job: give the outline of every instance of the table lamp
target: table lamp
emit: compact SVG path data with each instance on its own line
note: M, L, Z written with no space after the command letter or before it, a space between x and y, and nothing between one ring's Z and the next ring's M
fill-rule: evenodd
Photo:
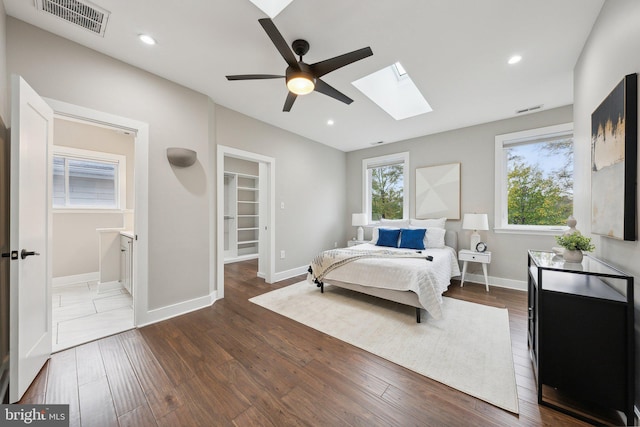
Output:
M473 213L469 214L464 214L462 228L468 230L474 230L470 237L470 248L472 251L476 251L476 246L480 241L480 236L477 232L477 230L488 230L488 218L487 214L480 214Z
M367 215L364 213L355 213L353 214L352 215L352 226L358 226L356 239L359 241L363 241L364 239L364 231L362 226L367 225Z

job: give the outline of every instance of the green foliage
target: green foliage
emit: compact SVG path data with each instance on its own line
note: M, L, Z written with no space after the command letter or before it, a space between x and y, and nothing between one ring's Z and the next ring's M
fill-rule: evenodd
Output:
M573 199L567 196L560 185L552 178L543 176L542 171L536 166L527 165L521 162L516 162L508 175L508 214L509 224L544 225L556 225L563 224L573 211Z
M509 166L507 187L508 195L508 224L537 225L562 225L573 212L573 150L572 141L569 139L560 143L542 144L539 149L541 152L540 157L549 156L563 158L563 167L559 170L554 170L547 177L537 164L531 164L525 159L509 151Z
M591 238L588 238L578 233L572 233L572 234L560 236L556 236L556 240L558 244L568 250L578 250L590 252L594 250L595 246L591 242Z
M384 166L371 169L372 179L372 219L377 220L382 218L391 219L403 219L403 165L393 165L391 166Z

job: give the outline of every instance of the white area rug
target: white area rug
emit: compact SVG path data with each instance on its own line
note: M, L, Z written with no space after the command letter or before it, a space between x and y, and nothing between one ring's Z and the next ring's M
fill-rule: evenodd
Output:
M371 297L347 290L327 285L324 294L316 287L305 281L249 299L254 303L379 356L475 397L514 413L518 413L518 400L510 337L508 314L506 310L444 297L444 318L436 321L423 311L421 324L415 323L415 308Z

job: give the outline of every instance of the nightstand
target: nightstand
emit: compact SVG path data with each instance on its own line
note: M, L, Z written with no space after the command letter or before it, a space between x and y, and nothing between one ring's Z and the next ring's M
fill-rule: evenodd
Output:
M349 247L361 244L368 243L368 241L352 240L348 240L347 245Z
M464 279L467 268L468 262L473 262L482 263L482 266L485 279L486 291L489 292L489 284L487 270L487 266L491 261L491 252L478 252L470 250L459 250L459 260L464 261L462 273L461 284L461 288L464 283Z

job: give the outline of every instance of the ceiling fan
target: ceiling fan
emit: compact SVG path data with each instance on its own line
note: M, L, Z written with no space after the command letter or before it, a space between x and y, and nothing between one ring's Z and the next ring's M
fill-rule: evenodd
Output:
M231 75L225 76L229 80L252 80L285 78L287 87L289 91L283 108L283 112L289 112L298 95L304 95L316 91L350 105L354 101L319 78L335 70L372 55L373 53L370 47L364 48L309 65L302 61L302 57L309 51L309 43L305 40L297 39L292 44L292 50L288 47L287 43L271 19L265 18L258 20L265 31L288 65L284 75L259 74ZM294 53L299 56L299 62L295 57Z

